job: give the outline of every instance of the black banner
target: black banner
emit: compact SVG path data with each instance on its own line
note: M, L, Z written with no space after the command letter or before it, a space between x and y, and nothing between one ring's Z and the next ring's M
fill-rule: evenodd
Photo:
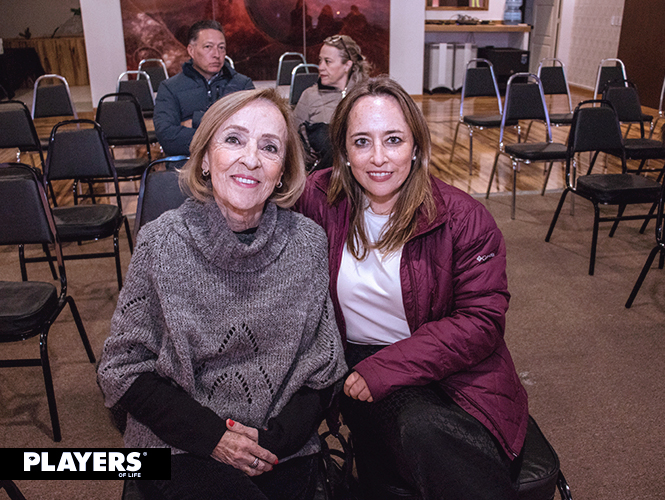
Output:
M171 473L170 448L160 448L133 449L127 448L114 449L80 448L0 448L0 462L4 463L2 476L15 480L73 480L142 479L161 480L170 479Z

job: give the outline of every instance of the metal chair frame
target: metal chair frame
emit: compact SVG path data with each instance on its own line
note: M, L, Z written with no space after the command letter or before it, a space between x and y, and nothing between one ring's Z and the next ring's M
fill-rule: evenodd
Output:
M79 118L72 98L70 89L67 81L63 76L55 74L46 74L37 78L33 87L32 114L33 119L45 116L73 116L75 120ZM41 115L36 116L35 112L36 112L38 101L38 90L42 81L46 79L55 79L59 81L64 85L71 109L72 113L63 115Z
M149 58L147 59L143 59L139 62L138 67L138 71L144 71L149 74L151 73L143 68L152 68L159 69L163 70L157 75L157 72L152 71L153 75L159 78L153 79L151 75L151 87L154 93L156 93L158 89L161 82L169 78L168 71L163 59L157 58Z
M299 64L306 64L305 56L301 53L297 52L285 52L279 58L277 75L276 80L276 88L282 85L289 85L291 81L291 76L293 68ZM291 66L291 62L297 63L289 69L287 66ZM300 60L300 63L296 62Z
M315 83L318 79L318 66L314 64L299 64L292 70L289 94L289 104L295 107L303 91L308 87ZM298 78L307 78L311 80L310 85L304 86L298 95L295 89L295 85ZM310 69L315 70L314 72L310 72ZM303 73L308 76L301 76ZM315 78L312 77L316 74Z

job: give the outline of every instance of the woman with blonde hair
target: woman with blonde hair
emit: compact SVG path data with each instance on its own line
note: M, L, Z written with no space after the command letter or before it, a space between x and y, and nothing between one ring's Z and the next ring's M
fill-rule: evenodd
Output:
M303 190L305 180L302 147L293 126L290 108L273 88L233 93L214 104L204 116L191 144L191 158L180 173L183 187L190 196L178 209L169 211L141 228L97 374L108 407L122 407L128 414L124 438L127 448L168 447L172 451L170 481L139 481L146 496L159 491L159 497L185 499L310 500L314 494L317 465L318 428L337 381L346 373L341 342L331 311L324 231L312 221L289 209Z
M325 39L319 53L319 79L317 83L303 91L294 111L296 122L310 152L313 156L315 164L312 168L317 170L332 166L332 151L328 135L329 123L337 105L346 94L353 86L369 77L371 65L362 54L360 47L352 38L346 35L335 35Z
M346 360L351 372L346 378L340 405L342 415L352 434L359 478L368 499L386 498L378 475L402 479L425 500L456 500L517 499L515 482L528 419L527 397L517 375L503 337L509 298L505 269L506 261L504 239L487 209L469 195L429 175L431 138L422 112L400 85L385 76L356 84L335 110L330 133L334 151L334 167L310 175L297 209L320 224L328 234L330 285L337 323L346 346Z

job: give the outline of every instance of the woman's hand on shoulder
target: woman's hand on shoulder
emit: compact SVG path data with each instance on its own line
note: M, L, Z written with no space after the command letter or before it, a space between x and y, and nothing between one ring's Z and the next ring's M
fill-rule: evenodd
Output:
M358 373L354 371L347 378L344 384L344 393L351 398L367 402L373 402L373 397L365 379Z
M250 476L257 476L263 473L271 470L278 460L276 455L258 445L258 429L246 426L237 422L227 419L227 430L223 435L211 455L214 459L232 466L244 472Z

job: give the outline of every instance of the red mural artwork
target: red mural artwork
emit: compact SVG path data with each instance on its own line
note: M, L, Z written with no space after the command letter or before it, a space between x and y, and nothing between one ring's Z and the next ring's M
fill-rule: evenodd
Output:
M142 58L160 58L165 60L170 76L180 72L182 63L188 59L186 48L187 31L194 22L204 19L216 19L223 25L227 39L227 53L233 60L237 70L257 81L276 79L279 56L288 51L303 52L303 27L306 34L306 57L308 63L317 63L319 49L324 38L337 34L345 34L356 40L373 67L373 74L388 73L389 53L389 0L190 0L121 0L124 36L128 69L136 69ZM305 9L305 15L303 20L303 4Z

